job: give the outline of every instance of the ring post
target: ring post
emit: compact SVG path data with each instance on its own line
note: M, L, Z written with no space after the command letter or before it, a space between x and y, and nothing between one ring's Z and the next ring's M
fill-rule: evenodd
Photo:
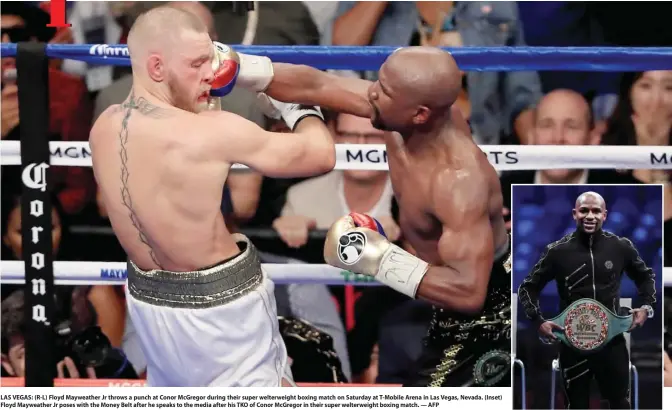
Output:
M20 109L21 166L22 194L21 205L22 229L22 253L25 269L24 302L24 317L26 322L25 341L25 387L52 387L56 376L55 339L52 325L55 319L54 282L53 270L51 204L48 181L50 157L49 144L49 94L48 61L45 43L18 43L16 60L17 72L18 100Z

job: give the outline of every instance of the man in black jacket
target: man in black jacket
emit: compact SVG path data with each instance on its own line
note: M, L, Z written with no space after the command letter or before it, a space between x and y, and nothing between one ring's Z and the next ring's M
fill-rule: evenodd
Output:
M586 192L577 198L573 214L577 227L576 231L547 246L540 259L519 288L519 299L527 316L539 329L540 337L547 339L556 339L552 329L561 327L541 316L539 297L546 284L552 280L556 281L560 298L560 311L564 310L573 302L582 298L589 298L598 301L615 314L619 314L620 286L623 270L634 281L646 304L633 310L633 323L630 330L641 325L653 315L652 305L656 302L654 275L652 269L648 268L631 241L601 229L607 215L606 202L598 193ZM596 353L579 353L561 343L559 362L569 408L589 408L590 380L595 376L603 398L608 400L612 409L630 408L629 397L629 356L623 334L615 337Z

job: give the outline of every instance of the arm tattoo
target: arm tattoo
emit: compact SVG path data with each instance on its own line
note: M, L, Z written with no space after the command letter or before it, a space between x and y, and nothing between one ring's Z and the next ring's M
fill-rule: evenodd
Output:
M133 110L138 110L141 114L156 118L161 118L165 115L167 110L153 105L141 97L136 100L132 91L129 100L121 105L121 109L125 110L119 134L120 143L121 177L121 195L123 205L128 209L131 222L138 232L140 241L148 247L150 256L154 263L161 269L161 264L159 263L146 235L143 230L141 223L134 209L128 185L129 172L127 164L128 158L127 148L128 136L128 123Z

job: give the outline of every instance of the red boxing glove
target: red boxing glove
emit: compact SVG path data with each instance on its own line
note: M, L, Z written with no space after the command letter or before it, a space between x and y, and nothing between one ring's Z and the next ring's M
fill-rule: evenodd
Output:
M240 71L240 59L237 53L229 47L221 43L213 42L213 46L215 50L215 55L213 63L214 75L210 95L216 97L223 97L230 93L234 87Z
M377 232L387 238L383 228L379 221L369 215L365 214L351 212L349 215L352 219L355 225L355 226L370 229Z

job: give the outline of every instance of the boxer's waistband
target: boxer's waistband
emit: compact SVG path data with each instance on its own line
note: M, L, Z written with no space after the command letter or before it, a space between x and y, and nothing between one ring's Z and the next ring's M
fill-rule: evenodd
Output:
M128 260L128 288L130 295L136 299L149 304L159 306L200 309L223 305L239 298L249 293L259 286L263 278L259 256L256 249L246 236L239 234L234 234L234 238L242 252L234 257L210 267L188 272L175 272L163 270L156 270L144 271L137 267L132 261Z

